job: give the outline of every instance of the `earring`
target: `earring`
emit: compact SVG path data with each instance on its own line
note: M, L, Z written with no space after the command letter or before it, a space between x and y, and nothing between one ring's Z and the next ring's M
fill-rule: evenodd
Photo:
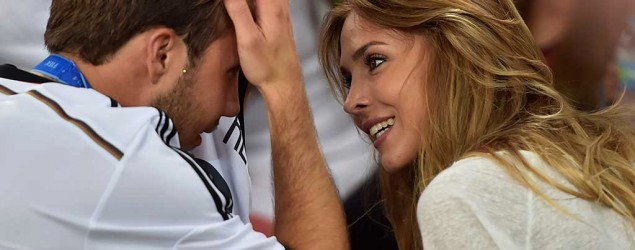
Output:
M181 72L186 73L187 71L187 69L183 69L183 71Z

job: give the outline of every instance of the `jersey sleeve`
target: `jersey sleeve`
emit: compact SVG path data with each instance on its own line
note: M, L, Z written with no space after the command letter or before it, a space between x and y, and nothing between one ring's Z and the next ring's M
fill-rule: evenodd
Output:
M224 191L222 176L205 173L205 166L201 166L189 155L164 144L152 130L146 134L140 135L125 152L105 192L102 196L89 224L85 247L89 249L233 249L285 249L274 237L268 238L264 235L253 230L251 224L243 222L239 217L231 213L231 196Z
M273 249L286 249L276 241L275 237L269 238L262 234L253 230L251 224L244 224L238 217L234 217L218 225L211 224L197 228L180 240L175 246L176 249L242 249L246 250Z

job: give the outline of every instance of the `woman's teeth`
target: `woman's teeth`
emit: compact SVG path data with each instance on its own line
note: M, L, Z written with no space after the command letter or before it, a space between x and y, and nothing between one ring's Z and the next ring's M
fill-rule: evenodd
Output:
M394 126L394 120L393 118L389 118L388 120L381 122L373 126L370 130L370 135L375 138L377 138L387 131L393 124Z

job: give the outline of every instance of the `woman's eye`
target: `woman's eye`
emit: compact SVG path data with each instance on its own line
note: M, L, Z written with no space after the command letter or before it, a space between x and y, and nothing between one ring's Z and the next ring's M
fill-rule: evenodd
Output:
M383 59L374 59L370 61L369 65L371 69L377 68L377 67L381 65L384 61Z
M366 63L370 69L371 71L378 67L386 61L386 59L384 56L378 55L372 55L367 58Z

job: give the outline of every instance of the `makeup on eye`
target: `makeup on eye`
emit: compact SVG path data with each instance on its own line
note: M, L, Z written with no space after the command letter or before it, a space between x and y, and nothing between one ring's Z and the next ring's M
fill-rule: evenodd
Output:
M387 57L383 55L375 53L371 54L369 54L365 56L364 64L368 66L371 72L372 71L374 70L381 65L386 61Z
M376 53L369 53L363 56L364 60L363 63L369 68L369 72L373 72L374 70L380 66L385 62L386 62L387 58L386 56ZM350 90L352 83L352 74L350 73L346 70L342 68L341 71L342 77L344 81L343 80L343 85L346 90Z

